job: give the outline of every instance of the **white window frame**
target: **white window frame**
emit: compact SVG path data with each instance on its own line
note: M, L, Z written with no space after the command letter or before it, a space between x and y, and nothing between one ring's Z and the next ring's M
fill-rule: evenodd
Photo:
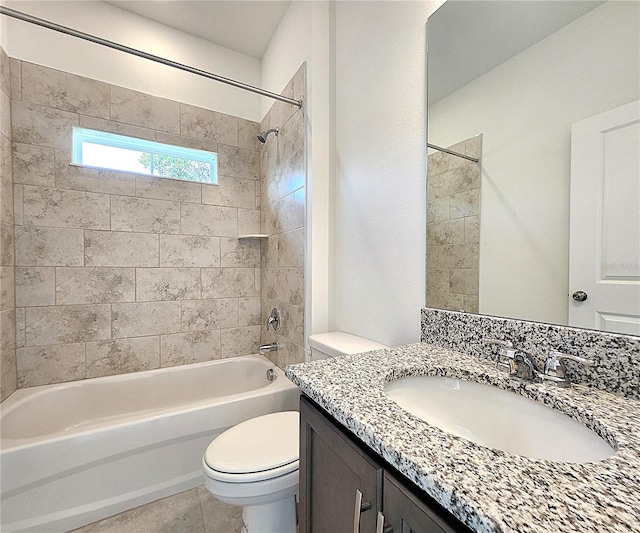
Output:
M209 181L193 180L194 183L200 183L217 184L217 153L167 144L117 134L77 127L73 127L72 164L90 167L82 163L82 146L84 142L111 147L127 149L151 154L151 167L149 172L131 171L138 174L142 174L160 178L177 179L184 181L193 181L169 176L160 176L153 173L153 155L162 155L195 161L209 163L210 165ZM120 171L124 170L113 168L109 170Z

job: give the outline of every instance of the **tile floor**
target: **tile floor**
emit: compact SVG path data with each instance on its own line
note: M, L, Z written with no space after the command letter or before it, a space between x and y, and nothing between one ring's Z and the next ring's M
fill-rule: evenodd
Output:
M204 486L199 487L138 507L77 529L72 533L241 533L241 508L227 505L214 499Z

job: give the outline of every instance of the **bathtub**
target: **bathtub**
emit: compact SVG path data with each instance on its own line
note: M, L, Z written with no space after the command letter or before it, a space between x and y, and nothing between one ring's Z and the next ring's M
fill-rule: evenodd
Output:
M135 373L18 390L0 405L0 528L3 533L14 531L66 531L126 510L201 485L203 479L201 457L209 442L227 428L247 419L272 412L298 409L299 390L266 358L255 355ZM274 369L276 380L268 381L267 369Z

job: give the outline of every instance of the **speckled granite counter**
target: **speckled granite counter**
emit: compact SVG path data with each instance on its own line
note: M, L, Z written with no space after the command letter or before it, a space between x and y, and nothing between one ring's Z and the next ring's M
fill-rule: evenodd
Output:
M497 372L491 362L426 343L419 343L361 354L290 366L285 373L308 396L320 405L356 436L468 526L480 532L640 532L640 401L581 386L565 389L533 384L522 385ZM409 375L442 375L490 384L519 393L556 408L592 428L618 451L612 458L597 463L575 464L534 460L483 447L429 425L401 408L386 395L383 389L385 382Z

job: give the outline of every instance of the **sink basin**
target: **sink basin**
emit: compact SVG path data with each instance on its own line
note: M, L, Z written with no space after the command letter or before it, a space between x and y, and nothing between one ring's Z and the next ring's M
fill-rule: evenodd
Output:
M487 447L534 459L542 459L560 462L582 463L605 460L615 454L615 450L599 436L585 426L560 412L528 398L496 387L463 380L443 377L420 377L403 378L389 383L385 386L385 391L398 405L424 421L445 431Z

